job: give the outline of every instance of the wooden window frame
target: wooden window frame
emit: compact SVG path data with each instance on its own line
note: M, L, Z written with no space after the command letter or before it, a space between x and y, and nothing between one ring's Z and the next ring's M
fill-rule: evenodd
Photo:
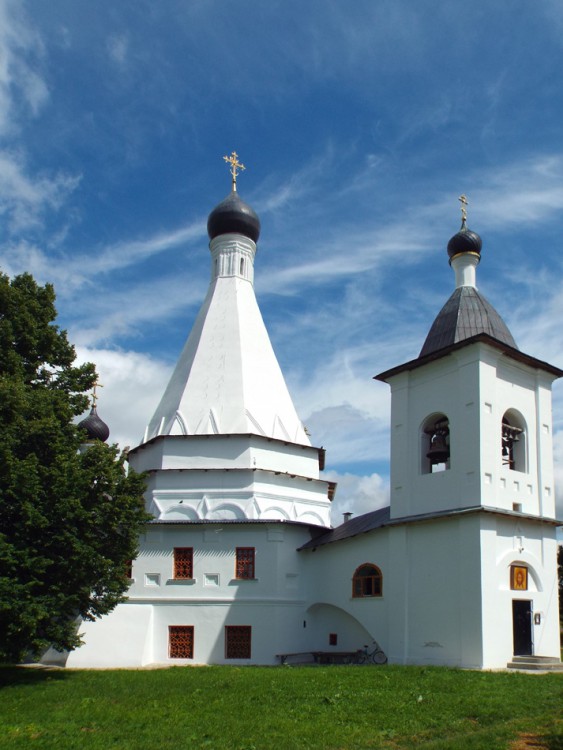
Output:
M176 625L168 627L169 636L168 649L169 658L194 659L194 625Z
M193 547L175 547L173 552L174 556L173 569L173 578L177 580L193 580Z
M376 565L372 563L364 563L355 570L352 580L352 598L381 598L383 595L383 576L380 568ZM375 572L371 575L361 575L359 572L366 568L371 568Z
M225 626L225 659L251 659L252 647L252 626L231 625L233 626Z
M236 547L235 578L239 580L251 580L255 579L255 565L256 551L255 547Z

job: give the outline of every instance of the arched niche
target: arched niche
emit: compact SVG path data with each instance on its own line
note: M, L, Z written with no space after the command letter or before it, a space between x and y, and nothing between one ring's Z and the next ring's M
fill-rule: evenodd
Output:
M421 425L419 442L420 446L420 461L421 473L425 474L436 473L450 469L450 430L448 416L442 413L433 413L427 417Z
M501 453L503 466L511 470L522 472L527 472L528 464L527 430L525 421L521 413L514 409L509 409L504 414L502 418L501 433Z

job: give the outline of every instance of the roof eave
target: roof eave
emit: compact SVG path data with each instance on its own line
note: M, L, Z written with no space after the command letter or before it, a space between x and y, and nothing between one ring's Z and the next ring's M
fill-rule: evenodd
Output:
M563 370L524 353L485 333L480 333L431 353L385 371L375 376L374 379L387 383L389 379L403 372L416 369L437 360L474 343L485 343L499 350L509 357L530 367L547 372L557 378L563 377Z

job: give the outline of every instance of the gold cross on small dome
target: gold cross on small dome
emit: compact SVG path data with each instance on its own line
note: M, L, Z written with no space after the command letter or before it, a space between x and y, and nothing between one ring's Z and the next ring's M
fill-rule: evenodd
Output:
M465 223L467 218L467 208L468 202L467 198L465 194L462 194L458 199L462 205L461 206L462 219L462 223Z
M104 387L103 385L96 380L94 383L93 387L92 400L92 407L96 408L96 403L99 397L97 393L97 389L100 388Z
M234 150L230 156L224 156L223 159L231 165L230 172L232 176L232 185L233 191L236 191L236 182L239 171L242 171L246 169L244 165L238 161L238 155Z

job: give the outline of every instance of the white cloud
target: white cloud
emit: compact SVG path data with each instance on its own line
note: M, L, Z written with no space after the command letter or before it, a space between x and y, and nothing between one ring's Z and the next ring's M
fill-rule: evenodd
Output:
M33 227L40 226L44 215L47 211L58 211L80 182L80 176L66 174L61 172L50 175L44 174L31 175L22 154L12 151L2 150L0 154L0 212L12 233L16 234Z
M110 429L109 443L117 442L123 450L126 446L133 447L140 443L143 437L145 428L159 402L169 378L171 368L149 356L138 352L87 348L76 346L77 363L92 362L96 365L100 383L103 387L98 392L98 414L108 425Z
M342 513L351 512L356 516L376 510L389 505L389 485L387 480L376 473L366 476L360 476L349 473L340 473L332 471L323 472L323 479L337 482L337 491L331 507L331 524L338 527L343 521Z
M44 50L42 39L30 23L20 3L15 0L1 0L0 5L0 135L6 136L17 132L19 117L18 105L21 100L27 105L27 112L36 115L48 98L48 88L38 69Z
M125 63L129 49L129 39L127 35L123 34L111 34L107 41L107 48L111 59L119 65L123 65Z

